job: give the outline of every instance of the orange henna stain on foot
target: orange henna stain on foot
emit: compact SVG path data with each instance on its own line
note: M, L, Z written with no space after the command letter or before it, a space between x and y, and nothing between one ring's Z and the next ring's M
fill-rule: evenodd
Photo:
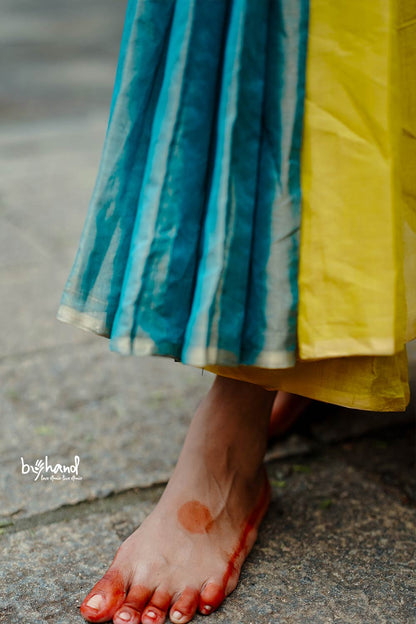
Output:
M237 560L245 548L247 543L250 532L258 526L259 522L266 511L270 500L270 486L266 473L263 490L258 502L246 521L237 546L231 556L223 578L223 588L225 593L227 585L232 575L235 571L235 565Z
M216 583L210 582L201 593L199 603L199 610L201 614L208 615L219 607L226 597L227 586L230 579L236 568L236 563L241 554L246 547L250 532L258 526L267 509L270 499L270 485L266 473L265 474L264 485L258 501L255 507L248 517L245 523L237 545L231 556L222 580L221 586Z
M111 620L112 616L119 607L123 604L126 593L124 587L124 581L121 572L117 570L109 570L87 595L80 607L81 615L90 622L101 622ZM87 603L91 601L90 607Z
M177 516L179 522L183 528L192 533L200 533L200 534L208 532L211 528L213 523L213 518L208 508L195 499L184 504L179 508Z

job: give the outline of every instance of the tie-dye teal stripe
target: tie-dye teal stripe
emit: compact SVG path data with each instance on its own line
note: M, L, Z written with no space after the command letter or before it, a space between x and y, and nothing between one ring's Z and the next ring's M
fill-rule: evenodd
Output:
M300 158L309 2L276 0L181 0L171 1L137 0L129 2L109 123L100 169L77 256L64 292L58 317L111 337L110 348L123 353L168 355L194 365L239 363L278 368L294 364L296 337L298 238L300 222Z

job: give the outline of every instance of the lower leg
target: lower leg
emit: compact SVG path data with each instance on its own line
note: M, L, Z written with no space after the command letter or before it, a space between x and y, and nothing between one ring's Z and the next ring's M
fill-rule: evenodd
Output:
M307 408L311 402L309 398L286 392L280 390L276 393L271 412L268 434L270 438L281 436L294 424L299 417Z
M262 463L267 443L267 434L274 393L252 384L217 376L208 394L199 405L192 422L176 467L167 487L156 508L140 527L121 546L107 573L84 600L80 612L91 622L103 622L112 618L116 624L162 624L170 610L170 621L180 624L190 621L197 610L205 614L212 612L236 586L242 564L256 539L258 527L268 505L269 490Z

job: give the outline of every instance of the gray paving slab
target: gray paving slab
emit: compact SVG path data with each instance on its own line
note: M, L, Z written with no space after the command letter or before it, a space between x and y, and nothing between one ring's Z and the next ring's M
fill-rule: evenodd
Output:
M1 7L0 38L2 45L0 92L0 116L3 123L36 119L82 115L89 109L107 108L112 88L127 0L72 0L68 2L57 2L50 0L2 0Z
M136 486L144 486L167 480L176 460L190 420L198 402L207 390L212 380L212 375L164 358L147 358L125 357L109 352L107 339L95 337L91 344L70 346L64 350L47 351L29 355L22 360L0 363L1 386L0 403L3 419L0 453L1 458L0 489L2 500L0 516L25 516L79 501ZM57 464L74 465L74 457L79 456L79 474L83 480L59 483L43 480L23 465L34 466L37 460L45 460L46 455L53 466Z
M78 608L90 587L105 569L120 544L120 540L115 527L134 518L135 525L142 521L150 509L148 505L139 501L134 511L129 509L113 514L104 514L98 517L94 516L31 529L2 538L2 546L8 562L0 571L0 585L2 589L2 604L0 608L0 622L38 624L46 622L55 622L61 624L84 622Z
M82 332L72 331L68 326L56 322L55 318L62 291L74 259L96 173L105 127L105 120L103 116L98 122L86 119L82 122L50 123L29 126L27 132L21 127L3 132L0 139L0 169L4 175L1 188L0 209L1 242L0 249L0 325L8 330L0 333L0 357L33 351L71 342L81 342L86 339Z
M2 174L0 193L0 302L0 326L8 329L0 333L0 358L84 341L83 332L74 332L68 327L55 321L56 309L75 254L96 174L106 127L126 5L125 0L92 0L87 3L77 0L70 3L58 3L48 0L39 3L32 0L3 0L0 28L2 51L0 66L0 167Z
M213 624L340 624L410 624L415 618L415 542L416 508L407 504L399 479L393 487L385 481L386 465L396 477L406 470L412 455L409 432L386 434L386 445L382 446L379 439L371 437L348 446L338 445L300 465L296 460L275 462L268 466L273 488L273 499L258 541L244 568L239 586L220 610L208 619ZM77 508L67 510L68 516L65 521L48 519L47 524L3 534L0 538L3 553L2 576L3 600L0 609L0 622L11 624L23 621L35 624L52 621L67 624L83 621L77 610L85 595L106 569L120 543L145 517L157 500L155 493L148 490L137 493L137 501L117 505L117 500L112 500L112 510L92 508L81 517L72 517ZM207 622L206 618L196 617L195 622Z
M1 214L0 219L0 280L3 276L3 281L5 281L5 272L7 269L7 280L10 279L9 286L14 277L9 273L15 270L19 271L30 268L34 264L40 264L46 261L47 256L42 248L34 241L27 237L21 228L10 222Z
M0 166L2 173L0 215L4 223L17 229L20 240L12 233L8 248L1 247L1 258L8 258L11 247L15 247L12 257L18 267L22 261L17 255L20 250L24 258L28 242L42 253L42 258L33 257L33 263L48 258L50 274L58 266L64 267L68 273L73 261L94 183L106 128L106 115L97 113L86 118L30 122L22 123L2 130L0 134Z
M66 273L64 269L56 269L50 270L37 265L27 265L8 269L7 274L0 274L0 301L2 302L0 314L0 323L4 330L0 335L0 356L3 360L9 356L16 356L62 345L85 342L85 335L79 332L71 332L68 328L57 322L54 318Z

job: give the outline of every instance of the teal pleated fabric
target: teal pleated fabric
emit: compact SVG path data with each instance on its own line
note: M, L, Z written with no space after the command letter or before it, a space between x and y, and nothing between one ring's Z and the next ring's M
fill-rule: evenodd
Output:
M194 366L246 364L270 368L293 367L296 357L297 282L300 218L300 164L309 6L307 0L129 0L106 138L98 175L75 260L56 317L110 338L110 349L125 354L169 356Z

